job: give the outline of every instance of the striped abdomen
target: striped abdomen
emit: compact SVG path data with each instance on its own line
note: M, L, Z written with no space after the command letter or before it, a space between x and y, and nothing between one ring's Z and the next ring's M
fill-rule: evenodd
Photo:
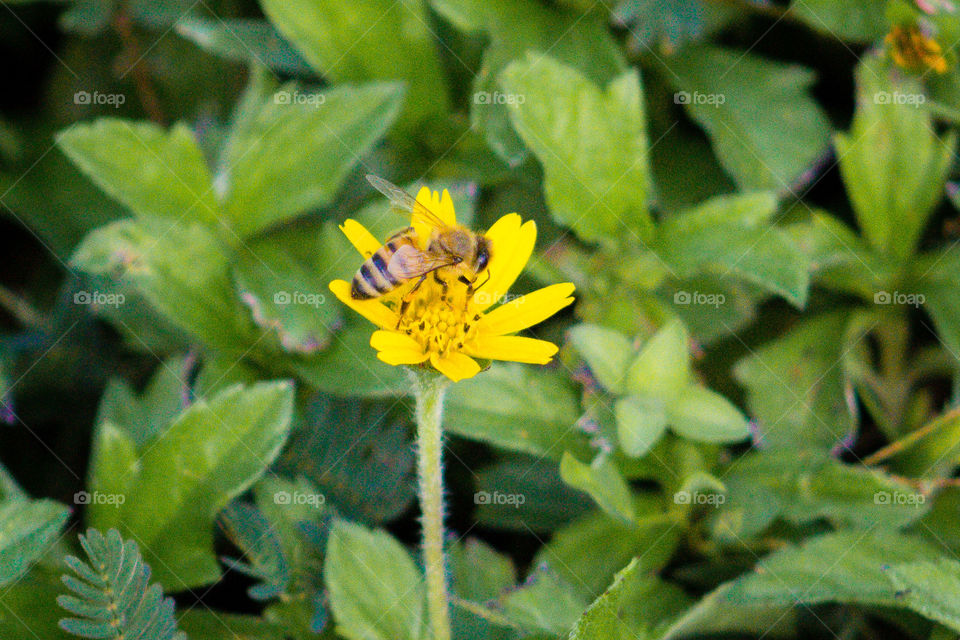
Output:
M407 229L393 236L379 249L364 262L355 274L352 281L351 296L355 299L367 299L379 297L393 290L404 282L390 273L388 266L393 255L398 248L406 244L415 244L414 239L409 236L411 229Z

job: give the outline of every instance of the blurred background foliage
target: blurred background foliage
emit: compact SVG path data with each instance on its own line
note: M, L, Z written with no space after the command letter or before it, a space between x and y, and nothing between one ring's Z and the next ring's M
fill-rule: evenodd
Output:
M567 280L577 284L577 305L533 332L563 347L552 366L498 365L451 390L445 420L454 634L457 639L746 637L949 638L960 632L960 413L957 408L960 347L960 203L955 128L960 122L960 8L951 0L502 0L6 0L0 12L5 89L0 96L0 239L6 256L0 277L0 638L87 637L417 640L427 637L414 482L413 436L405 373L375 360L366 322L338 306L326 284L357 269L356 255L336 225L352 216L383 237L401 225L362 175L451 189L459 217L481 230L511 210L538 222L537 253L515 290Z

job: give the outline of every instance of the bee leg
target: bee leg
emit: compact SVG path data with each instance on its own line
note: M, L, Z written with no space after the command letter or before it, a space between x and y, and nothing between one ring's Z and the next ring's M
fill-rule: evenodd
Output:
M401 304L398 316L398 321L395 328L398 329L409 306L412 294L415 293L425 280L427 276L424 273L415 284L401 299Z
M448 284L446 281L441 278L436 270L432 271L433 278L437 283L441 285L442 289L441 298L442 302L447 300Z

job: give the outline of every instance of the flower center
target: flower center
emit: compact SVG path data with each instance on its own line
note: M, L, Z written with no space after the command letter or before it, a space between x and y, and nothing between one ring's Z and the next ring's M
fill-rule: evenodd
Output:
M475 325L480 316L472 310L472 306L467 296L469 287L457 279L456 273L441 274L437 275L447 284L445 288L430 275L411 296L408 292L405 297L408 301L405 308L398 302L398 311L403 309L398 329L409 335L422 345L425 352L443 354L451 350L458 351L474 338L476 332Z

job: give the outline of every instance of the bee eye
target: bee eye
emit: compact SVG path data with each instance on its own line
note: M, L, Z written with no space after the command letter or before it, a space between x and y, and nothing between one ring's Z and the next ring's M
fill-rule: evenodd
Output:
M477 254L476 262L477 272L481 271L485 269L489 261L490 255L489 250L485 243L479 246Z

